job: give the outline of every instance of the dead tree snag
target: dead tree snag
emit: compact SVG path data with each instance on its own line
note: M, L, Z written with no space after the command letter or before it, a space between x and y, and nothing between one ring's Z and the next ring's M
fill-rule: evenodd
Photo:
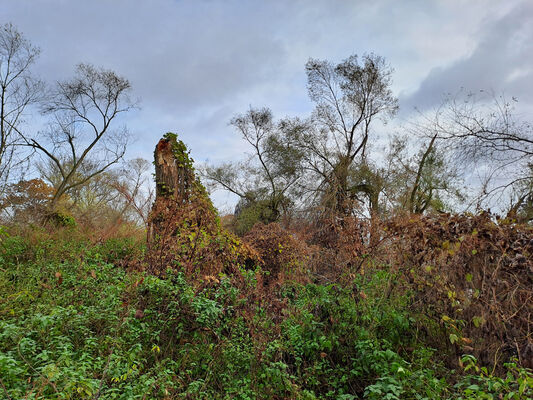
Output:
M241 244L239 239L222 229L218 215L204 187L194 173L193 162L184 143L174 133L167 133L157 144L154 155L156 190L156 199L148 220L148 249L147 260L149 270L153 273L162 274L169 268L182 270L191 275L202 276L234 271L238 266L258 258L252 249Z

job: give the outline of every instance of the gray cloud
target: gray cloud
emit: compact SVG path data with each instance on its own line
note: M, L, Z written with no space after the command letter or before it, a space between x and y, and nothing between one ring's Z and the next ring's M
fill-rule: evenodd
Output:
M353 1L339 0L150 0L77 0L3 0L1 23L10 21L44 51L34 71L49 82L70 77L77 62L88 62L114 70L131 80L135 96L141 99L141 109L129 115L124 121L137 139L128 152L128 158L140 156L150 159L157 139L166 131L176 131L191 148L195 160L226 160L239 158L248 149L228 125L228 120L236 113L244 112L250 105L271 107L277 116L309 114L312 106L307 97L304 66L309 57L322 58L337 62L354 53L373 52L385 56L395 69L394 90L401 95L403 109L435 103L443 93L465 86L512 90L516 96L527 97L533 93L531 74L531 7L526 0L442 1L408 0Z
M515 96L527 103L533 103L533 4L524 2L513 9L502 17L494 21L487 21L482 28L479 41L471 53L447 66L434 67L422 81L418 89L413 94L402 96L401 105L407 112L414 107L422 109L438 105L446 93L455 93L462 88L468 91L491 90L497 93L504 92L509 96Z

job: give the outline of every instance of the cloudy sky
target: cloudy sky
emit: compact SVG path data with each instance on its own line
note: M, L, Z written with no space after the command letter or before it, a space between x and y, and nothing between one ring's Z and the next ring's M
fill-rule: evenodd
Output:
M400 121L408 119L415 107L422 109L438 104L444 93L457 91L463 87L469 90L485 89L517 97L524 114L533 109L533 0L373 0L145 0L1 0L0 23L11 22L43 51L34 71L48 82L71 77L76 63L86 62L112 69L130 80L142 107L128 115L127 124L137 141L129 149L128 158L143 157L150 159L156 142L167 131L177 132L190 147L195 160L215 162L240 158L246 149L239 137L227 124L234 114L245 111L250 106L269 106L277 116L307 115L313 107L307 96L304 66L309 57L339 62L350 55L371 52L384 56L395 69L393 90L400 99ZM216 202L223 207L227 199L219 195Z

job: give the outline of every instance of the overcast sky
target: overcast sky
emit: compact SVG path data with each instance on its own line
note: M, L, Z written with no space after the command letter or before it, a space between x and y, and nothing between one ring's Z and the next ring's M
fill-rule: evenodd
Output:
M131 80L135 96L141 100L141 108L128 116L127 125L137 140L128 152L128 158L141 157L150 159L157 140L167 131L177 132L190 147L195 160L215 162L240 158L246 149L239 137L227 124L234 114L246 111L249 106L269 106L277 116L307 115L313 107L307 96L304 66L309 57L339 62L350 55L371 52L384 56L395 70L393 88L400 101L400 120L406 120L415 107L423 109L438 104L445 92L456 92L462 87L471 90L485 89L517 97L526 115L533 106L533 0L519 0L417 0L351 0L149 0L0 0L0 23L11 22L43 51L34 71L48 82L70 78L77 63L86 62L112 69ZM226 199L219 194L216 203L222 207Z

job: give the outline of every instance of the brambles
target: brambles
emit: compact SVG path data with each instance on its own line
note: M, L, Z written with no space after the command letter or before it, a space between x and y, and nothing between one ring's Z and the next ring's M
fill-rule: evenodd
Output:
M272 282L281 282L287 279L304 281L308 280L305 268L308 264L308 260L310 256L310 248L295 235L284 229L277 223L273 223L266 225L258 223L243 237L243 241L253 247L258 253L263 263L262 264L263 270L269 274L265 279L265 284Z
M533 232L530 226L513 224L506 220L497 220L487 213L476 216L456 216L445 214L434 217L411 216L409 220L398 219L390 221L388 229L395 235L385 243L388 249L382 258L399 270L407 281L398 286L398 290L415 290L416 299L412 306L424 312L447 329L452 346L447 350L454 359L463 352L473 353L486 365L492 364L499 368L512 357L518 357L523 366L532 367L531 312L533 293L533 282L531 272L533 268Z

